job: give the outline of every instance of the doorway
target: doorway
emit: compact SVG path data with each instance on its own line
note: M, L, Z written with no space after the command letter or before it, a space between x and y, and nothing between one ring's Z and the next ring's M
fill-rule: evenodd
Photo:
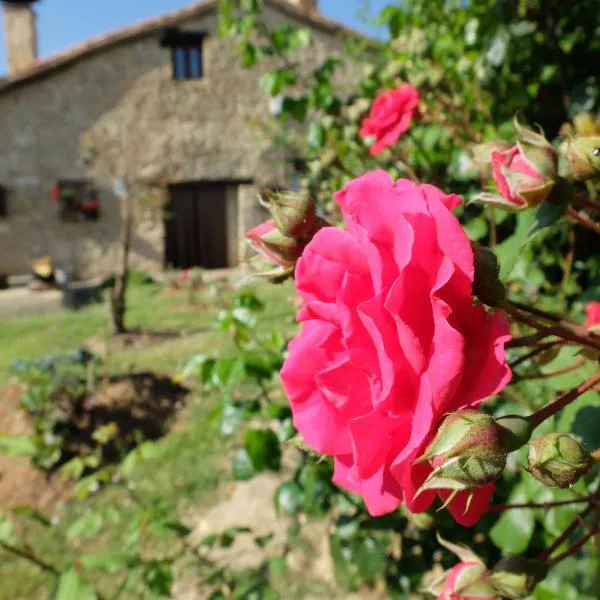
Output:
M165 249L165 266L178 269L197 267L208 269L224 268L232 265L232 248L237 247L237 211L236 188L226 182L188 182L169 186L169 198L164 211Z

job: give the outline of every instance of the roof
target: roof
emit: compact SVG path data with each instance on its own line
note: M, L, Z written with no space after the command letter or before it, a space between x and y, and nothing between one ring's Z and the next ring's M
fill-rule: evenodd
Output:
M218 8L219 0L199 0L180 10L144 20L132 25L98 36L91 38L64 51L44 59L39 60L30 68L13 77L0 78L0 93L13 89L21 84L41 78L90 56L153 34L164 28L176 26L190 19L210 14ZM285 0L266 0L265 3L273 6L284 13L303 22L308 26L333 34L345 33L355 37L364 38L365 36L335 21L329 19L316 10L308 12L296 7Z

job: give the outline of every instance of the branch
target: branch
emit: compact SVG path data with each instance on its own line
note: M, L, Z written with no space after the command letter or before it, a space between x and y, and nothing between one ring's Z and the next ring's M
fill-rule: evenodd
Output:
M600 235L600 225L594 221L585 213L581 211L579 212L569 206L566 210L566 214L574 220L577 224L586 228L590 230L599 235Z
M509 300L501 307L516 320L548 335L554 335L568 341L587 346L600 350L600 338L587 329L583 326L571 323L562 319L552 325L545 325L529 315L525 313Z
M527 380L544 379L553 377L568 373L573 371L577 369L583 365L588 359L582 355L572 364L570 366L559 369L553 371L536 373L532 374L525 374L520 376L516 376L516 380ZM513 378L513 383L515 380Z
M600 371L593 376L575 388L560 397L555 401L527 418L535 428L549 418L564 408L584 393L600 383Z
M548 342L537 347L532 350L526 354L516 359L508 365L512 370L524 362L553 347L562 344L562 340L558 341Z
M42 570L56 577L60 577L61 573L58 569L32 553L26 550L15 547L0 540L0 548L18 557L26 560L37 566Z
M580 503L588 503L595 498L592 494L589 496L567 500L542 503L536 503L532 502L528 503L504 504L491 505L488 510L490 512L501 512L506 510L515 509L538 508L542 508L546 509L556 507Z
M586 209L593 212L600 212L600 203L594 201L580 196L575 198L574 204L575 204L581 208Z
M563 560L575 554L590 540L597 535L600 530L599 528L600 522L600 515L598 515L593 524L590 531L577 542L570 548L549 561L549 565L553 566L557 564Z

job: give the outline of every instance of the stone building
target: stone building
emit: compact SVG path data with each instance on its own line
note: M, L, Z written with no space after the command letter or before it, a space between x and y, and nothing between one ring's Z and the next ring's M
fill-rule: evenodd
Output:
M111 272L118 252L123 196L134 197L136 207L131 256L132 267L153 271L194 266L217 268L237 264L246 251L242 233L264 216L255 198L258 186L290 186L294 176L293 162L264 128L276 106L259 90L258 81L265 64L244 70L231 42L218 36L218 0L201 1L172 14L149 20L91 40L51 58L38 60L34 2L3 0L9 73L0 83L0 275L29 272L33 259L47 255L84 278ZM264 19L269 26L289 22L311 28L315 43L301 55L302 68L311 69L333 53L340 53L347 30L319 14L316 0L264 0Z

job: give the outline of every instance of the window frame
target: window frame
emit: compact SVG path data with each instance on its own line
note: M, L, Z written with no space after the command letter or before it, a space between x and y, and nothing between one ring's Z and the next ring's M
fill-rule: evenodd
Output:
M174 81L183 81L200 80L204 78L204 41L207 36L206 31L188 31L175 28L170 28L163 31L160 41L161 47L169 48L171 55L172 76Z

